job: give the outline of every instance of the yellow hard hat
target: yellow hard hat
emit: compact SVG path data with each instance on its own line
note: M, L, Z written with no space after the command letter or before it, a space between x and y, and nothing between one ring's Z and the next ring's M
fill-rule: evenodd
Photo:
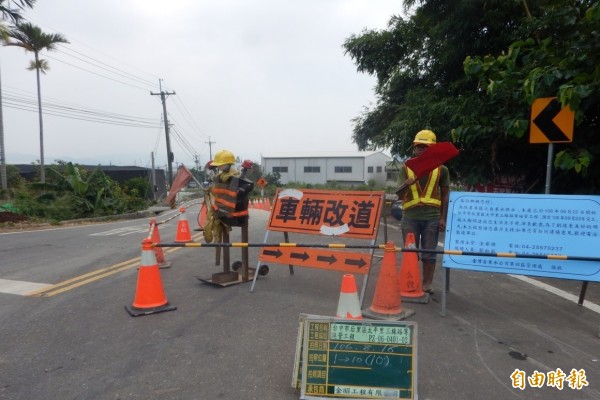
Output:
M235 162L235 157L233 153L227 150L219 150L215 155L214 159L211 164L213 166L219 166L229 164L234 164Z
M423 144L429 146L436 143L436 136L434 132L430 130L420 130L416 135L414 139L413 144Z

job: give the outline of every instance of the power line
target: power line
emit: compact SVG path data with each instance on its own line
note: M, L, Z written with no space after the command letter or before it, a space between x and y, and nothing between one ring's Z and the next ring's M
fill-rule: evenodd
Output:
M180 100L179 96L175 98L175 104L181 113L181 109L177 106L177 103L180 103L183 108L185 112L185 115L182 111L182 115L184 115L184 119L186 115L190 117L189 118L188 122L191 121L191 124L205 139L207 136L198 125L191 114L188 110L184 103Z
M72 57L97 67L108 71L124 77L128 77L140 83L148 85L151 87L155 88L156 84L154 82L138 77L123 70L110 65L75 50L63 44L59 44L59 45L65 54ZM107 68L102 67L97 65L90 61L88 61L67 53L72 52L107 67ZM110 71L111 69L119 72Z
M109 77L89 70L85 68L81 67L75 65L60 59L49 55L45 52L44 57L50 58L54 60L70 66L87 72L113 81L121 84L136 88L142 90L146 91L149 89L142 87L138 86L115 79Z
M159 126L157 120L153 118L134 116L100 110L78 105L71 106L67 103L59 101L42 101L43 108L48 108L61 113L65 116L71 115L81 117L87 117L98 118L115 122L137 123L147 125L154 127ZM33 108L37 107L37 99L33 96L25 96L17 94L11 91L7 91L8 93L3 97L13 106L19 106L23 109L29 107Z
M128 64L116 58L109 54L95 48L83 42L73 38L73 36L66 33L62 33L68 38L71 43L75 42L95 52L113 60L122 65L132 69L140 72L150 77L154 80L160 79L155 75L142 70L134 66ZM26 19L34 21L38 24L56 32L60 32L58 30L45 24L40 21L36 19L31 17L28 12L23 12L22 14ZM154 87L157 86L154 84L150 84Z
M101 123L111 125L112 125L141 128L151 128L153 129L160 125L137 124L113 121L106 120L94 118L87 118L75 116L70 116L63 113L47 111L43 111L42 114L56 116L70 119ZM38 113L38 110L36 106L29 107L25 106L16 105L8 103L4 105L5 107L29 112Z
M135 117L122 114L113 113L101 111L96 111L89 109L83 109L65 106L58 104L46 102L42 102L43 108L49 108L76 115L79 114L96 117L107 118L129 122L146 123L156 125L156 120L154 119L142 117ZM37 100L14 97L12 95L8 95L3 98L15 105L18 104L26 106L37 106Z
M79 49L73 48L73 43L77 43L94 52L115 61L119 64L155 79L155 75L148 73L121 61L110 55L94 48L65 34L71 42L69 45L59 44L61 51L60 56L43 53L43 56L69 66L119 84L146 91L150 88L155 89L157 85L139 74L130 72L111 63L89 55ZM92 109L79 105L69 106L67 102L59 101L52 102L42 101L43 106L49 108L42 113L68 119L122 126L156 129L161 125L153 119L144 117L137 117ZM193 128L191 132L198 133L205 138L206 134L202 131L185 105L179 98L175 96L175 106L188 125ZM30 112L34 112L35 101L20 97L13 93L14 97L11 98L9 108ZM192 147L186 137L185 131L181 128L176 131L177 142L185 152L189 153ZM169 141L167 137L168 159L173 160ZM164 114L166 132L169 128L166 108ZM162 93L166 85L160 80L158 86ZM72 58L71 62L64 59L63 55ZM35 20L26 15L24 16L31 20ZM49 27L53 32L58 30ZM42 26L47 26L37 21Z

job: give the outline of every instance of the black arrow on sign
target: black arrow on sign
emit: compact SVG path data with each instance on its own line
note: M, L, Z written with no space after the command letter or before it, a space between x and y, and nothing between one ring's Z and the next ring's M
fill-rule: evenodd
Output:
M310 257L306 252L305 252L303 253L292 253L290 254L290 258L302 259L300 260L305 261Z
M317 256L317 261L319 261L328 262L330 265L336 262L337 260L333 254L329 256Z
M269 256L274 256L275 258L279 258L283 253L278 249L276 250L265 250L264 249L263 254Z
M359 266L357 267L362 268L367 263L361 258L357 260L355 259L347 259L345 260L345 264L350 265Z
M561 106L557 99L553 99L535 118L533 122L548 139L551 142L569 141L569 139L553 121L553 119L561 112Z

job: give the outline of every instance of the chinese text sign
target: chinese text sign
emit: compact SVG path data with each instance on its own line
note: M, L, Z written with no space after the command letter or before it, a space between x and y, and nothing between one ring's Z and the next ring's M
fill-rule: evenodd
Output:
M322 235L372 239L376 237L383 204L383 192L337 191L298 189L284 189L277 191L270 218L267 228L268 230Z
M600 235L600 196L504 194L460 192L451 192L445 241L445 250L459 250L464 252L513 253L528 255L563 255L569 257L600 257L598 246ZM452 268L589 281L600 281L600 262L569 260L550 260L543 258L511 258L487 256L444 255L443 260L444 267Z

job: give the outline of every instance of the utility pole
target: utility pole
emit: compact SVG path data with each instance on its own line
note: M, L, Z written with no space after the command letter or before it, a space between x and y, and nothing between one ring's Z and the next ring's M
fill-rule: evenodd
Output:
M5 154L4 137L3 113L2 106L2 97L1 76L0 79L0 170L1 190L7 190L7 171Z
M152 166L151 172L152 190L153 200L156 201L156 176L155 165L154 152L151 152L151 168Z
M197 170L199 170L199 165L200 161L199 156L196 152L194 155L194 160L196 167Z
M169 190L172 186L173 176L172 163L174 159L174 156L171 150L169 130L169 124L167 115L166 102L166 96L171 95L175 95L175 92L164 92L162 89L162 79L159 79L159 83L160 93L155 93L151 92L151 95L160 95L161 100L163 108L163 117L165 129L166 140L168 168L168 174Z
M209 141L204 143L209 144L209 158L212 162L213 157L212 156L212 144L216 143L217 142L212 142L210 138L210 135L209 137Z

